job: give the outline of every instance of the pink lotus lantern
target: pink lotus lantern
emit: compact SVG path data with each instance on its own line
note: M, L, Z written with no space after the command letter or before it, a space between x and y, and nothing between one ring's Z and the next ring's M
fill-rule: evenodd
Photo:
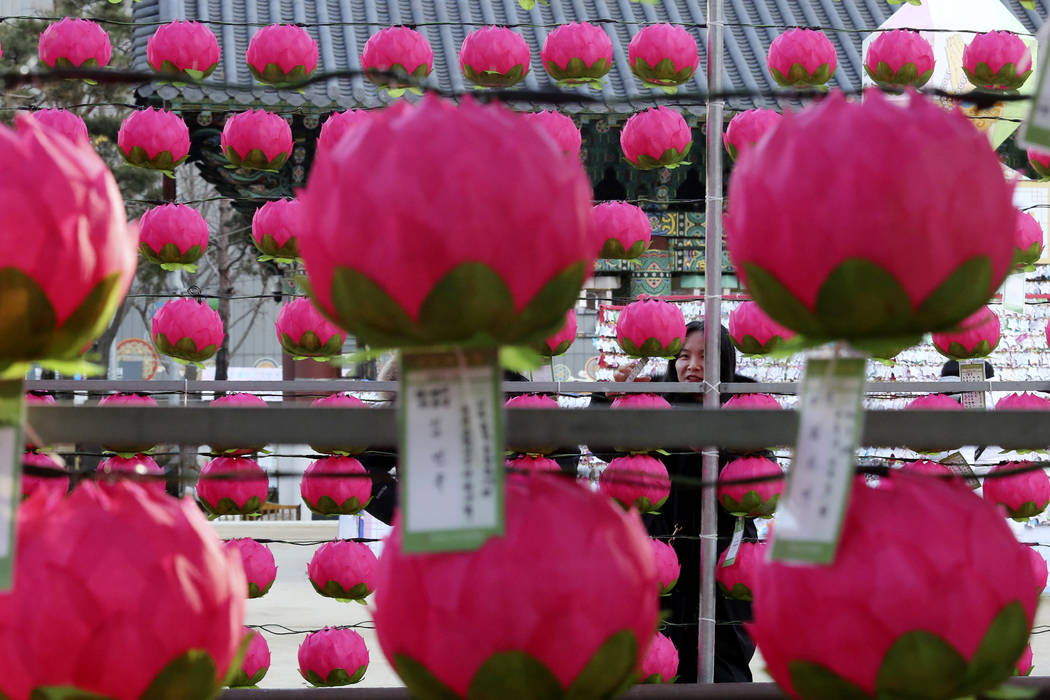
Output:
M918 397L909 402L905 409L912 410L963 410L962 404L956 399L950 396L943 394L931 394Z
M323 545L316 550L308 565L308 575L314 588L320 595L343 600L363 600L375 590L377 561L376 556L366 544L347 540L336 540Z
M1050 399L1034 394L1025 392L1009 394L998 400L995 406L996 410L1046 410L1050 409Z
M197 270L196 262L205 254L209 239L208 224L197 210L183 204L167 204L147 210L139 220L139 251L146 260L158 264L165 270L185 269L192 272Z
M770 109L751 109L736 114L730 121L723 136L723 143L731 158L735 159L752 147L769 131L773 129L780 122L782 115L777 111Z
M40 36L38 47L40 60L52 68L99 68L107 66L112 56L112 47L109 35L100 25L85 19L66 17L60 21L50 24Z
M299 221L301 207L298 200L279 199L266 202L255 211L252 220L252 238L255 245L263 255L258 260L263 261L272 261L289 265L299 260L299 242L298 235L301 229Z
M189 298L181 298L166 302L153 316L151 327L151 337L158 351L186 363L194 363L199 365L214 355L222 344L225 335L222 320L218 313L206 304Z
M249 110L231 115L225 122L221 136L221 148L228 161L235 167L276 172L285 164L293 148L291 129L287 121L276 113L261 110Z
M823 32L807 29L790 29L776 37L771 44L767 56L767 64L771 74L778 84L784 87L797 88L820 87L828 83L834 74L837 67L837 59L834 45Z
M612 401L611 408L618 409L668 409L672 408L671 404L663 397L655 394L643 393L633 393L619 396Z
M765 562L755 579L753 621L749 629L775 682L792 698L904 696L926 698L949 698L981 694L1005 681L1027 643L1038 600L1027 563L1028 554L999 515L968 490L936 480L895 473L874 489L859 482L853 489L833 564L807 567L778 561ZM959 610L966 610L966 624L960 624Z
M146 394L124 393L118 393L101 397L97 406L136 406L144 408L158 406L156 400ZM107 450L112 451L122 456L129 456L147 452L155 446L149 443L121 442L102 446Z
M197 22L176 20L159 26L147 41L147 61L156 72L182 79L200 80L209 76L216 68L220 59L220 50L216 36L206 25Z
M639 676L641 684L667 684L676 682L679 659L678 651L671 640L662 634L656 632L643 659Z
M531 54L527 43L521 35L506 27L489 26L480 28L468 33L465 37L460 50L459 63L464 76L472 83L480 87L495 88L507 88L520 82L529 73Z
M59 133L71 141L87 143L90 139L87 127L83 119L79 116L64 109L41 109L28 113L29 117L46 129Z
M1047 584L1049 571L1047 562L1036 546L1028 546L1029 559L1034 581L1038 594L1041 595Z
M1029 164L1041 180L1047 180L1050 176L1050 152L1043 152L1035 149L1029 148L1026 152L1028 158Z
M636 508L642 513L658 511L670 493L670 481L666 467L661 460L644 454L632 454L626 456L614 458L601 473L599 480L599 491L613 499L625 509Z
M1026 268L1035 264L1042 256L1044 251L1042 226L1032 214L1019 211L1015 230L1014 249L1014 260L1015 266Z
M98 464L97 471L99 475L129 475L146 489L157 494L165 494L166 490L164 478L164 471L153 458L146 455L137 454L131 457L125 457L118 455L110 456Z
M55 695L114 699L209 697L218 695L228 675L233 675L242 637L245 579L237 559L226 552L193 501L160 496L129 482L101 485L81 483L68 498L56 491L39 492L22 504L18 512L17 553L13 589L0 594L0 694L13 700Z
M1031 644L1027 644L1021 657L1016 664L1016 675L1023 676L1027 676L1031 674L1034 667L1033 660L1033 654Z
M1043 512L1050 503L1050 479L1043 469L1038 469L1032 462L1010 462L995 466L987 474L992 475L1003 473L1008 475L985 479L983 485L983 493L985 500L1003 507L1007 516L1019 522L1023 522Z
M303 80L310 75L317 66L319 54L318 46L305 29L294 25L275 24L261 28L251 37L246 54L249 69L256 80L277 86L281 86Z
M677 554L671 545L655 538L649 538L656 566L659 589L661 595L667 595L675 586L680 575L681 569Z
M661 89L672 94L678 87L692 78L699 64L699 53L696 41L685 28L671 24L655 24L642 27L631 40L628 49L628 59L632 72L648 87Z
M742 542L731 564L726 565L728 549L724 550L720 556L717 565L716 572L717 586L727 598L748 601L753 601L754 580L758 570L763 565L766 555L766 545L762 543Z
M229 682L230 688L256 686L265 676L270 666L271 659L269 648L264 636L260 632L254 631L249 628L244 627L245 636L250 636L250 641L247 648L244 659L238 672Z
M966 360L988 356L998 345L1001 338L999 317L989 307L983 307L959 324L959 330L954 332L934 333L931 338L935 347L945 357L958 360Z
M226 406L237 406L257 408L266 408L268 404L263 398L253 394L240 392L242 393L232 393L216 398L209 402L209 406L221 407ZM249 446L241 446L222 444L213 444L211 446L212 453L220 456L233 457L249 456L264 450L265 444Z
M641 208L626 202L604 202L593 207L591 228L596 246L600 247L599 257L607 259L632 259L643 255L651 240L651 225L648 217Z
M558 149L567 156L574 158L579 158L582 141L580 130L569 116L563 114L553 110L536 112L524 114L525 119L550 137Z
M316 460L305 470L301 483L301 493L304 503L314 512L325 515L356 515L367 506L371 499L372 483L368 472L360 462L352 457L334 456Z
M559 405L556 400L548 396L536 394L521 394L510 398L505 403L505 408L546 409L559 409ZM531 454L545 454L553 451L556 446L546 445L524 445L512 443L508 443L507 448L515 452Z
M174 169L188 157L190 144L188 127L180 115L173 112L148 108L131 113L122 123L118 133L118 147L122 155L129 164L142 168L158 170L172 177Z
M277 566L272 552L269 547L250 538L233 538L225 542L225 546L228 551L236 551L242 563L247 581L247 598L258 598L264 596L271 588L276 578Z
M352 629L332 628L326 627L319 631L308 634L298 649L299 670L301 675L314 686L342 686L357 683L364 677L369 661L369 654L363 638Z
M315 407L343 407L366 408L368 404L352 395L340 393L316 399L310 404ZM366 445L351 446L335 444L337 445L311 445L311 449L317 452L325 454L344 455L360 454L367 449Z
M932 45L919 32L902 29L896 29L891 31L880 32L868 47L865 57L864 69L870 79L881 86L895 88L910 87L919 88L926 84L932 76L935 65L935 60Z
M24 405L54 405L56 401L55 397L51 394L44 392L26 392L24 398ZM24 448L29 451L38 449L43 446L33 444L29 436L24 434L23 438L25 442Z
M336 143L348 133L365 124L372 116L371 112L364 110L351 109L341 112L334 112L322 123L320 133L316 145L316 153L333 149Z
M901 465L901 470L915 474L940 478L954 476L952 470L946 466L942 464L928 460L918 460L916 461L908 462Z
M607 33L600 27L584 22L559 25L547 35L541 53L542 62L549 75L562 86L588 85L596 89L600 88L602 79L611 69L613 58L613 44Z
M775 351L786 342L794 337L795 333L775 322L754 302L748 301L742 303L731 312L729 320L729 334L734 344L743 354L758 355L768 354Z
M549 473L561 474L562 470L558 463L552 459L538 454L517 455L515 458L506 460L505 467L510 473L526 476Z
M636 113L630 117L622 129L620 139L621 147L627 160L639 170L648 170L664 167L672 169L684 164L692 143L692 132L682 115L673 109L661 106Z
M566 314L564 326L556 333L548 338L536 347L537 351L542 355L546 357L552 357L564 354L569 349L576 338L577 332L577 323L575 309L570 309Z
M1016 211L998 159L985 137L962 114L946 111L921 96L913 96L907 106L894 104L876 92L860 103L849 103L837 92L798 114L785 114L781 124L736 165L730 178L726 249L752 298L777 322L808 337L857 341L916 340L921 333L949 329L979 308L994 294L1011 268ZM925 190L930 181L954 179L960 171L968 173L957 196L973 205L950 212L930 207ZM842 153L850 153L851 161L870 165L862 170L842 169Z
M28 498L39 490L55 490L64 495L69 487L69 472L50 455L44 453L28 451L23 454L23 467L31 467L55 472L55 476L24 473L21 478L21 494L23 499Z
M5 251L0 295L4 300L3 321L0 325L0 360L6 363L77 357L86 345L105 330L128 289L135 271L137 234L127 223L120 191L106 164L86 142L73 142L53 136L27 115L17 114L17 132L0 125L0 160L17 166L0 170L0 198L4 202L6 222L0 238Z
M519 698L560 697L572 688L590 698L611 697L634 675L658 621L657 579L651 551L639 515L616 508L606 498L560 479L515 479L506 481L506 535L489 538L479 550L445 553L405 553L402 549L401 523L397 521L380 559L373 615L380 646L411 694L420 697L500 697L510 681ZM440 596L441 605L433 604L435 594ZM600 675L588 670L601 667Z
M311 358L316 359L332 358L340 355L347 335L324 317L308 299L303 297L295 299L281 307L275 325L278 340L285 352L297 359Z
M679 352L685 339L685 322L681 311L677 306L655 298L643 298L627 305L620 313L617 320L617 342L625 353L633 357L673 357Z
M314 301L324 314L361 341L376 347L458 344L474 341L515 345L540 342L560 328L594 262L589 232L591 186L578 161L559 156L549 140L533 129L522 128L522 116L496 105L483 107L468 99L458 107L428 95L420 105L376 112L359 138L342 139L334 150L318 154L303 195L303 228L312 234L300 243ZM364 162L394 162L413 162L413 169L385 170L359 167ZM489 301L464 308L463 298ZM400 204L389 206L394 192Z
M1020 37L1010 31L991 31L975 35L963 52L963 69L969 81L977 87L989 90L1017 90L1024 84L1032 72L1032 58L1030 49Z
M418 94L422 94L422 90L415 85L426 79L432 71L434 55L431 47L424 35L410 27L387 27L370 36L366 42L361 55L361 66L369 80L388 91L391 96L397 97L403 95L407 88Z
M265 472L255 460L243 457L219 457L210 461L201 469L196 491L202 506L212 515L244 515L258 513L268 497L269 482Z
M722 409L765 409L778 410L783 408L780 403L774 396L767 394L738 394L731 398L722 405Z
M758 517L771 517L775 511L784 486L782 477L783 471L777 462L765 457L751 456L735 459L722 468L719 478L718 499L725 510L735 516ZM768 476L769 480L740 483L731 483L737 480L743 480Z

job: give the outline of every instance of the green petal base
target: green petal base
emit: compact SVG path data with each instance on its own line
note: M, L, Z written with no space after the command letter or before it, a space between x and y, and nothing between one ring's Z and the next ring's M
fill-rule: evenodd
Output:
M763 500L757 491L749 490L739 502L727 495L720 495L719 500L725 510L734 516L755 517L772 517L776 509L779 499L779 494L775 494L769 500Z
M170 177L174 177L174 168L186 160L188 154L184 155L176 161L171 151L162 151L151 159L143 147L136 145L131 148L130 153L119 149L128 164L146 169L158 170Z
M467 693L463 697L452 690L427 668L406 654L393 653L393 666L412 697L421 700L528 700L542 698L546 700L603 700L617 696L628 689L637 680L634 670L639 661L637 642L631 630L621 630L610 637L598 650L568 688L563 688L552 672L542 663L530 655L519 651L495 653L484 662L474 675Z
M337 668L330 671L327 677L323 678L317 673L309 669L305 673L300 669L301 675L311 684L318 687L328 687L343 686L358 683L363 677L367 668L367 662L352 673L342 668Z
M228 684L230 688L245 687L254 687L263 679L268 671L269 667L265 667L257 670L255 674L250 677L241 669Z
M957 342L951 342L948 347L946 352L939 347L934 345L938 352L943 356L961 361L985 357L991 354L998 345L998 338L996 342L993 346L989 341L985 340L980 341L972 348L968 349L963 345Z
M676 356L681 349L682 343L682 338L676 338L666 345L663 345L657 338L649 337L639 346L626 337L617 341L626 354L633 357L666 357L668 358Z
M693 142L690 142L680 151L674 148L667 148L660 156L655 158L647 154L639 154L635 160L627 159L633 166L640 170L650 170L663 167L671 169L690 164L685 160L691 148Z
M1034 264L1042 257L1043 251L1043 246L1041 241L1037 241L1028 248L1024 249L1014 248L1014 258L1013 262L1014 266L1023 268Z
M1028 501L1014 509L1004 504L1002 504L1007 513L1008 517L1016 521L1023 522L1044 512L1050 502L1045 502L1041 504L1032 501Z
M316 513L324 515L356 515L370 503L371 498L367 499L362 505L357 497L352 497L340 504L334 501L330 496L322 495L315 504L303 497L303 501L310 510Z
M309 358L328 358L340 355L342 351L343 339L339 334L333 335L327 342L322 343L315 331L307 330L300 338L298 344L286 333L281 334L281 346L287 353L296 357Z
M316 592L323 596L340 600L362 600L368 596L372 591L368 587L366 583L359 583L349 589L346 589L336 581L332 580L327 581L323 587L319 587L311 578L311 584Z
M670 583L666 586L661 588L660 595L665 596L669 595L670 593L675 587L677 583L677 579L676 579Z
M417 319L413 319L387 292L366 275L351 268L339 267L333 271L331 294L336 313L333 321L361 341L376 348L448 345L526 345L541 342L564 326L566 311L573 306L584 279L586 266L581 260L567 267L551 278L519 313L504 282L496 272L482 263L463 263L455 267L436 283L422 304Z
M168 60L164 60L160 66L150 64L153 69L164 77L171 80L180 80L192 82L201 80L210 76L217 66L218 62L204 70L188 69L179 69L175 64Z
M477 71L468 65L463 65L463 73L471 83L480 87L491 88L508 88L522 81L527 71L527 66L519 65L515 66L509 71L505 73L494 71Z
M731 590L725 586L719 581L717 583L718 587L722 592L724 596L730 599L746 601L753 601L753 596L751 589L742 583L735 583Z
M971 72L964 67L963 69L968 79L973 85L990 90L1012 91L1020 88L1027 80L1032 72L1031 68L1022 73L1018 73L1015 64L1009 63L1002 66L997 72L993 72L986 63L978 63L975 70Z
M995 688L1014 673L1016 663L1027 645L1030 627L1020 602L1013 602L1006 606L993 620L972 659L968 662L949 644L934 634L919 630L901 635L888 650L877 673L874 693L870 694L821 664L805 661L792 661L788 664L790 679L798 697L804 700L947 700L970 697Z
M204 251L200 245L195 245L183 253L174 243L166 243L159 251L155 251L145 243L140 243L138 252L148 261L160 265L163 269L170 271L184 269L190 272L195 272L198 267L194 264L203 256Z
M186 362L200 363L214 356L218 348L215 344L210 344L202 349L198 349L195 342L187 337L180 338L174 345L163 332L158 334L154 342L157 350L161 353Z
M571 345L573 341L571 339L563 341L553 348L550 347L546 342L538 344L533 348L538 354L546 358L550 358L564 354Z
M650 66L643 58L638 58L631 66L632 73L647 86L656 88L675 87L683 84L692 78L696 69L688 66L676 72L671 58L665 58L659 61L655 66Z
M932 76L933 72L932 68L925 72L920 74L915 63L911 62L905 64L897 71L892 70L888 63L880 61L874 71L868 66L864 67L867 74L875 83L883 87L894 88L914 87L919 88L926 84Z
M618 498L612 499L625 510L629 510L633 508L637 509L639 513L657 513L665 502L667 497L664 498L654 503L647 498L641 497L629 504L625 503Z
M258 81L279 87L283 87L292 84L300 82L306 78L309 74L305 69L305 65L301 65L294 67L291 71L286 73L277 64L271 63L265 66L264 70L260 72L257 68L249 64L249 69L254 78Z
M371 69L365 71L365 75L368 80L386 91L393 97L401 97L405 91L414 88L416 84L426 79L430 75L426 64L421 64L412 71L408 71L406 67L400 64L394 64L386 71Z
M617 239L611 238L606 240L602 247L599 257L603 259L634 259L640 257L645 251L647 247L647 242L643 240L636 241L628 249Z
M248 598L258 598L267 594L272 587L275 579L269 582L261 589L258 584L251 582L248 583Z
M279 263L290 264L300 260L299 242L297 236L293 236L286 241L283 245L278 245L272 235L267 234L263 236L261 241L257 241L253 238L253 242L262 254L260 260L265 261L272 260Z
M285 152L280 153L272 159L268 159L264 152L258 148L254 148L244 155L239 154L231 147L227 147L223 153L229 162L228 168L242 168L252 170L260 170L270 172L277 172L286 162L289 154Z
M771 66L770 71L777 83L783 87L798 88L824 88L834 74L834 70L830 68L830 64L824 64L811 74L800 63L794 63L786 75Z
M201 498L199 500L202 506L213 516L232 515L250 515L260 513L262 502L258 496L253 496L242 506L238 506L233 500L227 497L222 498L218 503L213 505Z
M991 261L985 256L978 256L962 264L914 309L907 294L891 274L870 261L856 258L845 260L828 275L819 290L814 308L810 309L794 296L773 274L750 262L743 262L747 286L753 298L775 321L813 340L900 338L932 331L947 331L984 305L1001 283L1002 279L993 279Z
M641 684L671 684L676 682L678 676L673 676L665 680L661 674L653 674L638 682Z
M544 65L548 73L553 79L566 86L581 85L593 85L597 83L600 87L601 79L611 70L611 63L606 59L600 59L589 66L585 64L581 58L573 57L563 68L551 62Z
M323 454L350 456L358 455L366 451L369 447L365 446L330 446L310 445L311 449L318 453ZM366 504L362 508L368 505Z
M764 355L776 352L785 344L785 339L780 336L774 336L768 340L765 344L760 343L753 335L746 335L738 341L736 338L731 338L734 345L741 353L749 355Z

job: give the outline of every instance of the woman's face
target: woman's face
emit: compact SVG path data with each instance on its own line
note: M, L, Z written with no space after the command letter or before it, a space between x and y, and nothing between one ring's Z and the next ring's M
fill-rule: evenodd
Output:
M683 382L702 382L704 378L704 333L700 331L695 331L688 334L675 361L675 369L678 381Z

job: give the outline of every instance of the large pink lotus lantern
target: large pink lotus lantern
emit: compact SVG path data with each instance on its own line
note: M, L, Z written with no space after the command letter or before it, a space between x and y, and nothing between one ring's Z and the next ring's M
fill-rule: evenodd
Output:
M188 127L181 116L173 112L148 107L131 113L122 123L118 133L118 149L129 164L142 168L158 170L172 177L174 168L180 164L188 157L190 144Z
M459 63L464 76L472 83L480 87L495 88L507 88L520 82L529 73L531 53L527 43L521 35L506 27L487 26L469 32L465 37L460 50Z
M366 544L347 540L336 540L323 545L316 550L308 565L308 575L315 590L323 596L344 600L363 600L375 590L378 561L374 553Z
M557 400L549 396L538 394L522 394L509 398L505 403L505 408L546 409L560 409ZM511 451L532 454L543 454L552 452L556 446L546 445L526 445L509 442L506 447Z
M218 313L206 304L189 298L179 298L167 302L154 314L151 325L151 337L158 351L183 362L199 364L215 355L222 343L225 335L222 320Z
M85 19L66 17L60 21L50 24L40 36L38 47L40 60L52 68L99 68L107 66L112 56L112 47L109 35L99 24Z
M780 124L734 167L729 186L727 249L738 273L753 298L775 321L810 338L915 342L923 332L947 330L978 309L994 294L1011 268L1016 211L998 159L985 138L961 113L947 112L918 94L906 106L893 103L878 93L869 94L862 103L850 103L839 93L835 93L797 114L785 114ZM953 191L969 206L947 210L929 206L928 182L954 182L962 171L967 174ZM866 163L864 168L843 167L842 154L848 153L850 163Z
M1038 547L1034 546L1028 546L1029 559L1035 585L1038 593L1041 595L1047 584L1048 578L1050 571L1046 560L1040 552Z
M125 699L214 697L238 667L244 614L245 578L237 559L226 552L192 500L157 495L132 483L97 485L84 481L68 498L60 491L41 491L23 503L18 512L16 561L13 589L0 593L0 695L15 700L43 697L85 697Z
M730 121L723 136L723 143L731 158L735 159L752 147L769 131L779 123L782 117L780 113L772 109L751 109L736 114Z
M529 476L544 474L562 474L563 470L556 461L540 454L521 454L505 461L505 467L508 473Z
M402 549L401 523L397 521L380 559L373 614L380 646L411 694L418 697L502 697L507 687L523 698L557 697L608 698L632 678L656 628L658 615L657 579L651 551L639 515L615 507L607 498L562 480L511 477L506 481L506 535L489 538L479 550L447 553L405 553Z
M344 407L365 408L369 405L357 398L345 393L339 393L315 399L311 405L315 407ZM367 445L353 445L337 444L325 445L311 445L311 449L318 453L340 455L352 455L361 453L367 449ZM340 463L341 468L354 468L347 463ZM338 491L343 492L343 486Z
M672 405L664 398L660 395L647 393L629 393L615 398L611 404L611 408L618 409L628 409L633 410L640 409L644 410L651 409L671 409Z
M348 137L316 158L306 190L301 195L304 229L311 232L300 244L313 298L322 312L360 340L375 347L475 343L522 344L538 343L559 329L594 263L589 236L591 186L578 161L561 157L545 136L523 125L523 117L497 105L483 106L466 99L458 107L429 95L420 104L377 112L357 138ZM390 163L413 162L413 168L360 168L360 163ZM463 298L477 301L464 307Z
M230 688L256 686L265 676L270 666L271 658L269 648L264 636L259 632L244 627L245 635L250 641L247 648L244 659L237 673L229 682Z
M767 56L767 64L771 74L780 86L795 88L820 87L829 82L837 69L837 58L834 44L820 31L797 28L788 30L776 37L771 44Z
M595 88L600 88L602 79L611 69L613 58L613 44L607 33L600 27L584 22L559 25L547 35L541 53L542 62L549 75L562 86L588 85Z
M685 322L681 310L673 304L654 298L643 298L629 304L620 311L617 321L617 342L626 354L635 357L674 357L680 350L685 338Z
M750 393L748 394L739 394L734 396L725 402L722 406L723 409L764 409L778 410L783 408L778 400L773 396L769 394L758 394Z
M918 397L910 401L906 406L906 410L941 410L960 411L965 410L963 406L959 400L950 396L943 394L931 394ZM939 452L958 447L958 445L942 445L927 445L925 451L932 452Z
M951 359L962 360L985 357L995 350L999 343L1001 335L1000 321L997 315L987 307L983 307L959 324L959 330L932 334L932 341L938 352Z
M268 546L250 538L233 538L225 542L225 546L228 551L236 551L242 563L247 583L246 592L248 598L256 598L264 596L271 589L276 577L277 567L273 553Z
M299 260L299 235L301 228L299 221L301 208L298 200L279 199L266 202L252 214L252 239L255 245L263 255L258 258L263 262L271 260L278 263L290 264Z
M153 458L146 455L137 454L130 457L126 457L119 455L112 455L100 462L97 468L97 473L104 478L108 476L115 478L131 478L137 481L146 489L158 494L166 494L166 489L164 477L165 472L156 462Z
M74 142L54 136L26 115L18 114L16 132L0 125L0 159L13 166L0 170L0 198L4 203L6 225L0 227L0 242L6 252L0 270L0 293L4 309L0 326L0 363L74 358L106 328L129 287L135 270L137 234L128 224L119 188L105 163L86 142Z
M204 508L212 515L245 515L258 513L268 497L269 481L265 472L255 460L244 457L219 457L210 461L202 467L196 489L198 498Z
M245 55L249 69L254 77L260 82L281 86L303 80L310 75L317 66L319 54L318 45L304 28L293 25L276 24L260 28L251 38Z
M88 129L83 119L79 116L67 110L55 108L56 109L42 109L27 113L29 117L46 129L59 133L72 141L86 142L90 140Z
M553 110L548 110L532 113L525 113L525 119L536 127L540 129L552 139L559 150L567 156L574 158L579 158L582 142L582 137L579 129L575 124L571 117Z
M564 326L556 333L549 337L536 347L540 354L547 357L552 357L564 354L576 339L577 331L578 330L575 310L571 308L566 314Z
M316 460L305 470L301 483L301 493L304 503L314 512L325 515L356 515L367 506L371 499L372 483L368 472L360 462L352 457L340 456L333 456Z
M322 123L320 133L316 145L316 152L330 150L346 134L351 132L357 127L366 123L372 116L372 112L361 109L351 109L341 112L334 112Z
M598 257L608 259L633 259L643 255L651 240L651 224L647 215L641 208L626 202L612 201L593 206L591 227L596 247L601 248Z
M902 29L880 32L868 47L865 57L864 68L869 78L880 86L893 88L910 87L919 88L926 84L932 76L935 65L935 60L932 45L917 31Z
M257 395L244 392L237 392L224 395L216 398L209 402L208 406L219 407L228 407L237 406L257 408L266 408L268 404L265 399ZM224 440L210 445L212 453L218 456L234 457L249 456L264 450L266 444L247 446L226 444Z
M1024 268L1034 265L1043 255L1044 247L1044 236L1042 227L1038 220L1030 213L1019 211L1015 230L1014 265Z
M795 336L793 332L772 320L756 302L748 301L742 303L730 313L729 324L729 334L733 343L742 353L750 355L761 355L773 352L786 342Z
M98 406L136 406L142 408L152 408L158 405L154 398L146 394L126 393L117 393L104 396L98 401ZM155 446L151 443L120 442L103 445L104 449L115 452L122 456L132 456L136 454L148 452Z
M23 466L48 471L40 475L24 473L21 478L21 498L28 498L39 490L55 490L62 494L66 493L70 484L68 470L51 456L45 453L30 451L23 453Z
M671 24L654 24L642 27L631 40L628 49L628 59L632 72L648 87L659 88L672 93L680 86L692 78L699 64L699 53L696 41L686 28Z
M991 31L975 35L963 52L963 69L969 81L977 87L990 90L1017 90L1024 84L1032 72L1032 58L1030 49L1018 35L1008 31Z
M196 271L196 263L205 253L209 239L208 224L197 210L183 204L166 204L147 210L139 220L139 251L148 261L158 264L165 270L185 269L191 272Z
M402 96L407 88L419 94L423 91L415 85L427 78L432 71L434 56L432 48L426 38L419 32L411 28L398 26L385 28L370 36L366 42L361 55L361 66L369 80L388 91L391 96Z
M670 108L661 106L636 113L630 117L622 129L620 139L621 147L627 160L638 169L648 170L664 167L671 169L684 164L692 143L692 131L680 113Z
M1031 674L1034 667L1033 660L1033 654L1031 644L1027 644L1021 657L1016 664L1016 675L1023 676L1027 676Z
M1029 164L1041 180L1046 181L1050 176L1050 152L1046 152L1030 148L1025 152L1028 158Z
M285 352L297 359L311 358L316 359L330 358L340 355L347 335L324 317L307 298L297 298L281 307L275 325L278 340Z
M668 595L676 584L680 575L681 569L677 554L672 545L655 538L649 538L656 566L659 590L661 595Z
M642 661L639 677L639 682L645 684L664 684L676 682L679 659L678 651L671 640L661 633L656 633L649 646L646 654Z
M614 500L625 509L636 508L642 513L658 511L670 494L670 481L666 467L660 459L644 454L633 454L612 459L601 473L599 480L599 491Z
M900 697L935 699L980 695L1009 677L1028 640L1038 599L1028 564L1028 554L993 507L959 485L895 472L875 489L859 482L854 486L833 564L807 567L778 561L765 562L754 582L753 623L748 627L774 680L790 697L798 699ZM959 610L966 610L965 622L960 621Z
M231 115L225 122L221 136L221 148L228 161L235 167L276 172L284 165L291 153L293 146L291 128L285 119L274 113L261 110L249 110Z
M1050 399L1034 394L1026 392L1020 393L1012 393L1002 397L997 402L995 406L995 410L1050 410Z
M159 73L185 79L200 80L209 76L216 68L220 59L220 50L216 36L206 25L197 22L176 20L159 26L147 41L147 61L152 68Z
M24 398L24 405L54 405L56 402L54 395L46 392L26 392ZM38 449L44 446L33 444L32 439L27 435L23 436L25 449L29 451Z
M301 675L314 686L340 686L358 683L364 677L369 661L369 654L362 636L352 629L326 627L318 631L308 634L298 649L299 670Z
M1010 462L995 466L989 472L994 478L986 478L983 483L983 493L985 500L1003 507L1007 516L1019 522L1023 522L1043 512L1050 503L1050 479L1043 469L1030 462Z
M723 550L719 558L716 569L717 586L727 598L748 601L753 600L754 580L758 570L762 566L766 556L766 543L742 542L731 564L726 564L729 549Z
M726 511L735 516L758 517L772 517L784 487L782 468L774 460L756 455L735 459L722 468L719 476L718 501ZM748 482L744 480L768 476L767 480ZM732 483L739 480L744 483Z

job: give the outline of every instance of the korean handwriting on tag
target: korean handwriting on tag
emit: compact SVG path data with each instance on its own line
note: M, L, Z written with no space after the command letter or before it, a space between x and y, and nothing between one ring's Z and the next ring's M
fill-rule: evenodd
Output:
M985 363L982 359L975 362L968 362L964 361L959 363L959 374L961 382L983 382L986 380L985 371ZM986 392L982 391L978 392L966 392L962 394L961 399L962 405L967 408L978 408L982 409L986 408Z

